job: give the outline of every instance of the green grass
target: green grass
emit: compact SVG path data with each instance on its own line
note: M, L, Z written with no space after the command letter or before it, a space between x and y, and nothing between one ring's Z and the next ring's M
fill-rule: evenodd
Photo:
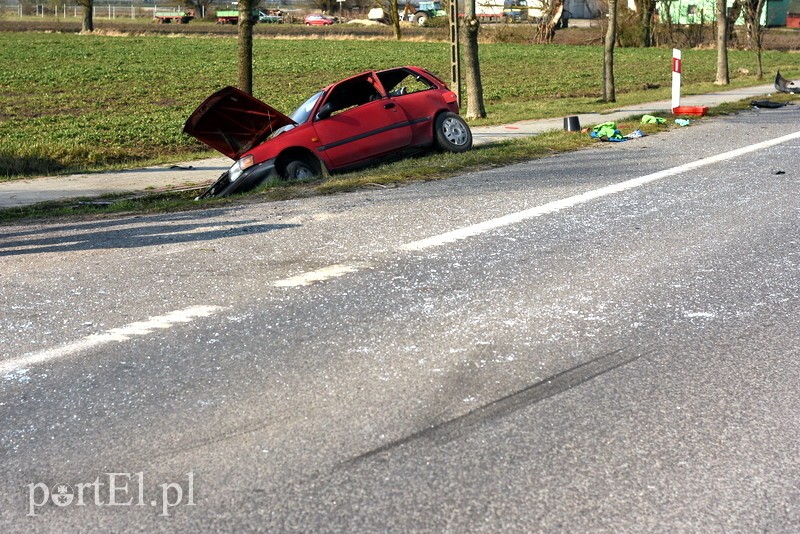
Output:
M234 37L116 36L2 32L0 42L0 180L29 176L135 166L202 155L204 148L181 132L184 120L204 98L222 86L236 83L236 41ZM488 118L472 124L490 124L600 110L669 97L671 50L618 48L615 61L618 103L600 105L602 48L585 46L487 44L481 46L481 63ZM254 46L254 95L288 113L315 89L356 72L405 64L421 65L445 77L449 71L449 45L441 43L395 41L255 39ZM684 94L720 89L709 83L714 80L716 53L712 50L688 50L684 52ZM729 51L733 87L761 83L752 76L739 74L738 69L753 69L754 56L751 52ZM780 70L789 78L800 74L796 53L766 52L764 56L765 72Z

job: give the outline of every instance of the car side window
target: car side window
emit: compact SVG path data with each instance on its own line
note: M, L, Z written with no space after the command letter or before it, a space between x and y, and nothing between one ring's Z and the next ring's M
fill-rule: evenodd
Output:
M348 80L341 83L332 89L325 103L331 105L331 116L347 110L382 98L382 96L371 82L368 77L362 77L351 80Z
M380 74L380 81L390 96L395 97L433 89L434 85L425 78L405 69L395 69Z

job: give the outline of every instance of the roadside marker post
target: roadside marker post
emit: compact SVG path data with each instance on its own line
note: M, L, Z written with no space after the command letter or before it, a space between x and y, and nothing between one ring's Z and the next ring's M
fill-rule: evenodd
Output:
M671 107L673 115L680 115L703 116L708 112L708 107L702 106L680 106L681 92L682 56L681 50L677 49L673 49L672 66L672 94Z

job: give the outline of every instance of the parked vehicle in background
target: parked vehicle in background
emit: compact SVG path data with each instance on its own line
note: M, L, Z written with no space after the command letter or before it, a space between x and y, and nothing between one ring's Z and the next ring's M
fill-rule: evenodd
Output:
M269 10L266 12L259 10L258 21L262 23L284 23L283 12L279 10Z
M432 148L452 152L464 152L472 147L472 134L467 124L458 114L457 96L438 77L419 67L408 66L378 71L368 71L333 84L313 94L289 116L284 115L261 101L233 87L224 88L209 97L193 112L184 125L184 132L236 161L200 198L247 191L266 181L274 179L292 180L312 178L330 172L344 171L400 158Z
M186 10L182 11L154 11L154 21L158 23L173 23L186 24L196 17L194 10Z
M217 24L238 24L239 16L239 9L231 9L229 10L218 10L216 13L217 20L216 21ZM254 23L260 21L260 10L254 8L252 11L252 19Z
M319 14L310 14L305 16L304 20L304 24L308 26L317 25L332 25L336 22L336 18L325 15Z
M531 4L526 0L482 0L476 4L476 16L482 20L489 22L519 22L528 19L529 5L541 5L541 0L531 0Z
M447 13L443 10L441 2L437 1L421 1L415 6L413 14L409 11L406 15L406 20L412 21L421 26L424 26L431 18L447 16ZM411 4L407 4L408 7Z

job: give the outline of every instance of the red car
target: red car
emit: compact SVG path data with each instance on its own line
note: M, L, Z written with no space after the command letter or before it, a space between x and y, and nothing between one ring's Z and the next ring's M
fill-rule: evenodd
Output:
M233 87L226 87L206 99L187 120L183 131L236 161L200 198L243 192L273 178L290 180L311 178L330 172L348 170L402 157L431 148L453 152L464 152L472 147L472 134L467 124L458 114L457 96L437 77L424 69L408 66L379 71L368 71L333 84L315 93L288 117L255 98Z
M325 15L317 14L309 14L304 17L304 21L305 25L309 26L314 25L321 25L325 26L334 24L335 20L334 18Z

